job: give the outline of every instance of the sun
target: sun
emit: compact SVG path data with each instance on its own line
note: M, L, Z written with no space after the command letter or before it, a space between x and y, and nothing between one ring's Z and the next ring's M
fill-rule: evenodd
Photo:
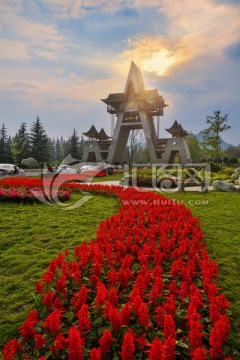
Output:
M175 63L177 62L177 60L176 56L172 53L170 53L167 49L163 49L158 52L154 53L150 59L143 60L142 65L142 70L154 72L158 74L159 75L164 75L169 67Z

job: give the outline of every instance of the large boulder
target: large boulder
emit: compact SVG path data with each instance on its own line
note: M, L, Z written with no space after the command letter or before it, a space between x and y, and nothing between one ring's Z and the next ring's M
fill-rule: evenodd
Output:
M33 158L29 158L27 159L23 159L21 162L21 166L26 169L40 169L41 167L37 161Z
M213 189L214 190L218 191L231 192L238 191L237 187L232 183L230 183L227 181L226 181L217 180L212 183Z

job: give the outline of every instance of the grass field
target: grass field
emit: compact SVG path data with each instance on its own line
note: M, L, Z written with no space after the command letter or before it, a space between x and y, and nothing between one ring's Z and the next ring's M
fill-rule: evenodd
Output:
M117 198L98 196L94 196L82 206L73 210L65 211L61 210L57 207L53 207L43 204L28 204L0 203L0 287L0 347L8 340L17 335L17 329L26 317L30 307L34 301L33 294L35 290L35 281L39 279L44 272L49 262L56 257L59 252L68 249L72 249L81 242L90 240L95 237L96 229L100 221L105 219L117 211L119 207L119 203ZM71 200L75 201L80 198L80 194L72 194Z
M25 205L0 203L0 236L1 240L0 251L0 280L1 284L0 293L0 333L1 345L7 340L16 335L17 328L22 322L26 316L30 307L33 303L34 282L40 278L47 265L61 250L73 248L82 241L87 241L94 237L98 223L118 210L119 203L117 199L99 196L94 197L81 207L71 211L64 211L42 204ZM183 203L192 209L193 216L200 217L201 227L205 234L205 241L210 256L215 259L219 266L218 284L232 303L231 311L232 325L232 330L229 344L230 348L240 349L240 241L240 224L239 219L240 195L236 193L216 193L211 192L204 194L189 192L175 193L165 195ZM73 194L73 200L77 200L79 195Z

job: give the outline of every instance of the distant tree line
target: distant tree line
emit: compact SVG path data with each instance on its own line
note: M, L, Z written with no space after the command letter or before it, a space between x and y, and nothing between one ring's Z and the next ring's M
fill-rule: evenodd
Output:
M5 124L2 124L0 131L0 163L13 163L20 165L22 160L31 157L38 161L41 166L45 163L50 163L54 165L60 164L66 156L70 154L75 159L79 160L82 158L84 141L78 137L76 129L73 129L72 135L66 140L62 138L64 137L50 138L47 134L38 115L37 116L31 127L29 132L28 132L26 123L22 123L14 137L8 136Z
M31 127L29 132L28 132L26 123L22 123L14 137L8 136L5 124L3 124L0 130L0 163L13 163L20 165L22 160L31 157L37 160L40 165L47 163L54 165L58 165L70 154L74 159L81 160L85 142L78 135L76 129L73 129L72 135L66 140L62 137L50 138L47 134L41 122L39 116L37 116ZM206 121L209 126L201 132L203 135L203 140L201 143L194 135L190 134L186 139L188 143L193 162L208 162L223 163L227 165L231 165L238 164L240 157L240 144L237 146L231 146L224 150L221 147L221 139L220 134L231 127L227 125L228 115L222 116L220 111L215 111L213 116L208 116ZM131 132L126 149L125 162L130 163L134 162L141 163L149 162L149 156L147 148L143 140L142 133L136 130Z

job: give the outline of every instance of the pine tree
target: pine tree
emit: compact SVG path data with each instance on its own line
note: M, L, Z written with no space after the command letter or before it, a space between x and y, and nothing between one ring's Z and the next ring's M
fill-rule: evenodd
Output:
M75 127L71 136L69 139L68 144L68 150L72 157L75 159L79 160L80 156L79 142L79 138L77 134Z
M43 126L41 123L39 116L37 115L36 121L32 124L31 131L29 136L31 148L31 157L32 157L36 160L42 165L49 160L49 153L48 138L45 131Z
M210 126L206 129L200 132L203 134L203 146L205 146L208 150L210 146L210 148L209 152L210 152L212 156L216 157L216 161L218 164L219 160L219 157L221 149L221 140L220 133L221 133L231 128L230 127L227 123L228 119L228 115L227 113L224 117L220 116L221 113L218 109L218 111L214 111L214 116L207 116L207 120L206 121Z
M57 164L60 164L62 162L64 155L63 143L63 139L59 140L59 138L57 138L56 143L56 160Z
M4 124L2 124L2 127L0 131L0 162L3 163L11 163L13 162L11 146L11 139L7 134L7 130Z
M13 153L14 159L16 164L20 165L23 159L27 159L30 155L31 150L30 146L29 137L27 131L26 123L22 123L20 127L13 140Z
M50 164L55 164L56 162L56 143L55 138L51 139L51 138L48 139L49 155L49 160Z

